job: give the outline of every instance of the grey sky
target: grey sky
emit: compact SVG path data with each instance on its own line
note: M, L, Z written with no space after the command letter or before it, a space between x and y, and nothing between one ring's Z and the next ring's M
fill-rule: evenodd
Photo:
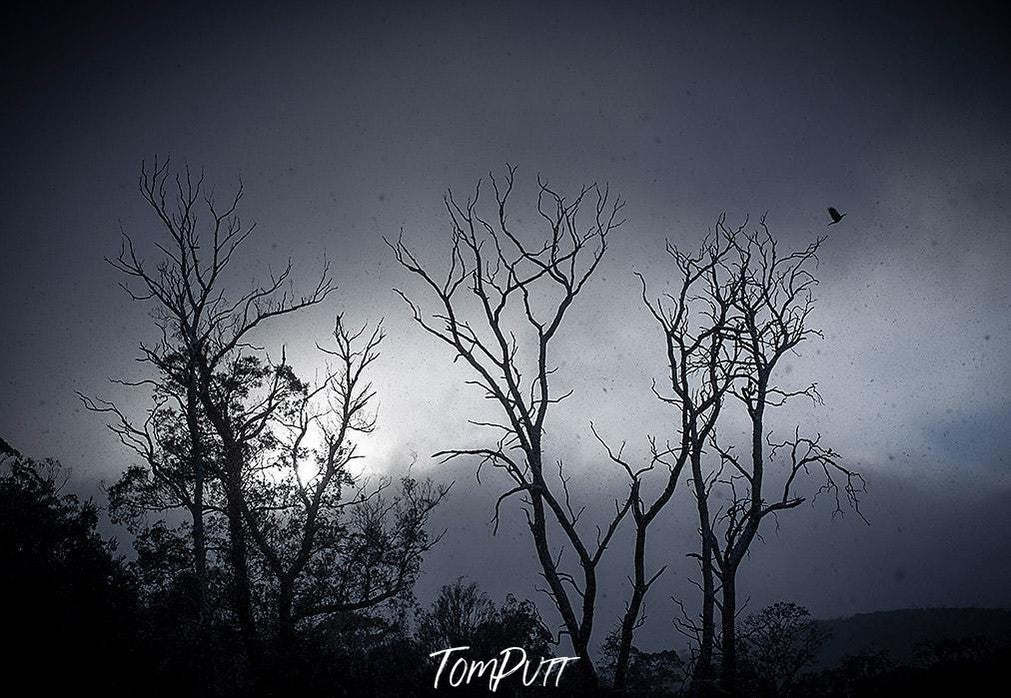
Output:
M476 485L466 465L436 468L427 455L441 446L476 444L481 434L464 424L470 409L487 410L440 345L414 328L390 288L419 289L395 267L379 237L399 231L435 264L448 239L440 200L445 187L466 192L477 178L509 161L520 165L516 216L528 222L532 178L540 171L562 190L599 179L628 198L627 218L593 287L581 298L559 347L559 383L575 388L578 399L558 410L551 435L559 456L586 477L583 493L604 503L618 480L589 436L588 420L639 448L645 432L664 433L666 416L647 390L663 366L655 332L638 302L633 269L663 285L662 239L693 243L722 210L733 220L767 211L774 230L796 245L824 231L828 204L849 212L823 250L817 320L827 336L790 365L797 382L817 380L827 406L784 414L776 426L811 425L869 475L869 529L853 518L832 522L824 505L783 519L779 540L756 545L744 583L757 604L775 598L799 599L821 615L915 605L1011 604L1006 510L1011 494L1008 439L1011 232L1008 228L1009 108L1008 45L988 12L937 5L909 15L897 2L856 9L842 3L758 11L747 5L514 4L434 3L423 6L369 3L344 7L137 10L115 5L85 15L38 17L9 29L0 216L3 268L0 314L0 434L29 453L59 457L89 483L114 478L129 460L95 416L78 409L74 389L121 398L103 379L136 371L135 346L149 328L142 310L124 298L102 256L117 251L120 222L144 245L157 230L135 191L139 161L157 153L203 168L222 193L242 178L248 194L243 210L260 228L235 279L242 284L288 254L308 276L327 251L341 287L334 304L282 325L263 339L311 368L313 342L325 337L337 308L360 320L387 317L389 335L378 377L381 427L367 448L376 471L400 466L417 453L419 470L460 481L443 522L450 534L430 560L426 585L469 574L496 594L534 595L533 564L518 514L494 540L487 525L497 484ZM649 637L662 641L670 620L669 594L689 594L683 553L692 547L690 504L683 495L672 504L665 553L677 562L651 608ZM602 627L621 609L621 571L610 579Z

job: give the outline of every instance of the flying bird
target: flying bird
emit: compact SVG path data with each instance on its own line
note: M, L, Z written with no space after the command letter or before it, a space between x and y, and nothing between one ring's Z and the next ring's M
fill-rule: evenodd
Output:
M837 209L833 207L829 207L827 210L832 220L832 222L828 224L830 226L839 223L846 214L844 213L840 213Z

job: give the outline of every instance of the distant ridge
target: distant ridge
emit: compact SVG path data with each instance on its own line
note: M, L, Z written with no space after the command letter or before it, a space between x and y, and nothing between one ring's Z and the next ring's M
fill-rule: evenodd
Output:
M934 609L906 609L859 614L846 618L818 621L820 625L830 636L813 670L836 667L845 657L887 651L892 662L896 664L907 664L914 660L917 644L948 639L956 640L979 636L1003 643L1011 642L1011 609L961 608L938 608Z

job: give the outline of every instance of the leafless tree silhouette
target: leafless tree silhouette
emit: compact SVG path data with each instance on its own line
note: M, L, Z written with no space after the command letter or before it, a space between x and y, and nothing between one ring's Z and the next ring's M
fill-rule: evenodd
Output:
M351 435L372 433L376 417L369 409L376 392L366 378L367 369L379 358L378 348L384 337L380 326L349 330L339 315L333 334L335 348L319 348L335 361L315 387L300 385L292 389L293 399L271 415L271 438L251 457L243 481L242 516L263 563L264 575L276 589L276 625L275 664L292 650L297 623L332 614L368 609L405 592L414 582L422 557L440 539L425 532L431 513L449 491L406 478L392 496L387 492L394 483L388 478L372 478L351 472L352 464L361 458Z
M124 232L122 251L110 264L126 277L125 287L134 300L150 304L160 336L158 343L141 346L142 360L155 368L155 376L129 385L152 388L155 404L141 424L135 424L114 404L81 396L88 408L114 415L111 428L146 461L152 484L140 494L149 505L180 504L192 511L196 574L206 585L205 513L213 510L224 519L230 599L252 673L263 675L265 623L275 637L267 661L290 648L295 625L330 614L369 608L403 592L413 583L421 557L435 541L425 532L430 513L447 491L406 477L391 497L389 480L372 481L353 475L348 468L357 457L352 434L371 432L375 421L369 406L375 394L366 374L376 359L383 336L380 326L351 331L338 316L332 348L320 347L333 364L312 387L298 378L282 352L278 361L252 342L258 327L323 302L334 289L326 262L313 288L305 296L294 293L290 261L265 284L232 295L225 273L236 252L254 230L237 216L242 189L221 209L188 171L172 176L167 162L141 168L140 190L167 235L167 242L155 242L160 258L151 266L138 255L132 238ZM253 598L265 588L273 596L270 604ZM175 405L172 419L165 419L168 404ZM207 503L207 488L213 488L214 502Z
M215 478L220 482L227 516L233 604L251 665L258 666L261 656L251 598L247 533L242 521L242 479L246 455L291 387L283 357L279 366L269 369L245 353L256 349L249 341L253 331L267 322L322 302L334 289L326 262L315 287L305 296L295 296L291 286L292 268L290 260L269 282L230 296L225 275L234 254L253 232L255 225L244 223L236 211L243 196L242 185L224 207L217 206L213 197L204 191L202 174L194 179L190 172L171 174L168 160L149 167L143 164L139 184L141 195L156 215L167 236L166 243L155 243L161 257L152 267L137 254L132 237L124 231L121 253L109 263L127 278L121 285L135 301L150 303L162 339L155 344L141 346L142 358L183 391L190 430L190 455L194 477L194 499L199 502L207 467L213 463ZM204 457L198 413L207 421L218 442L219 456L214 459ZM260 396L243 410L241 400L249 391L247 381L267 381ZM203 525L194 520L194 541L203 540ZM196 556L198 566L205 565L205 551Z
M708 498L697 491L703 481L695 474L701 471L706 444L714 433L726 398L733 385L741 352L733 326L734 305L741 287L740 279L728 272L727 260L734 251L733 235L721 221L696 250L684 250L668 241L665 250L675 274L674 290L654 298L650 296L645 277L639 275L643 302L663 333L663 348L669 371L662 385L653 384L653 396L677 412L677 445L658 448L656 438L649 438L653 462L666 464L668 475L665 486L652 505L645 509L638 496L633 507L633 518L636 522L633 591L622 625L618 667L619 673L626 664L632 636L646 592L660 573L647 580L644 568L647 528L672 497L684 464L691 464L701 518L708 519ZM691 631L700 644L693 678L698 685L709 682L712 669L714 640L713 606L715 598L712 553L708 537L702 536L702 548L698 555L702 572L703 612L701 625L692 624ZM637 474L627 467L630 475L636 480ZM622 676L616 672L616 684Z
M410 307L415 320L428 332L452 347L457 359L463 359L475 376L473 382L500 408L501 421L475 422L500 434L491 447L444 449L435 455L447 459L474 457L483 465L505 472L513 484L496 501L494 520L497 526L501 504L514 495L521 497L543 578L577 654L587 658L597 595L597 567L617 527L631 507L633 498L615 502L615 514L589 538L579 527L582 511L572 505L564 465L557 459L553 472L547 463L542 438L550 406L569 396L552 391L551 345L567 313L604 256L610 233L620 226L624 202L605 187L585 186L572 198L565 198L538 177L537 212L547 228L546 235L532 244L513 228L508 213L510 195L513 191L515 168L509 166L503 182L489 176L495 200L495 216L483 217L477 209L482 183L463 204L450 193L444 198L452 229L452 242L445 276L430 272L402 239L387 242L399 263L419 279L436 300L439 309L429 316L405 293L398 291ZM561 553L552 552L551 521L578 558L580 579L562 567ZM580 663L589 681L597 682L589 660ZM591 211L586 221L582 214L588 205Z
M622 449L614 450L598 435L612 460L622 465L632 482L633 502L631 511L636 530L633 557L632 592L619 628L615 669L615 689L624 688L634 632L642 620L642 609L647 592L664 571L665 566L650 575L646 570L646 546L649 527L672 498L684 467L690 463L693 472L700 469L704 446L715 428L724 400L734 381L734 369L739 353L731 326L733 306L739 287L737 279L725 273L725 261L733 248L725 231L718 229L705 239L697 250L685 251L668 241L665 250L678 277L674 292L655 299L650 298L645 279L640 275L643 302L663 331L669 374L663 387L653 386L655 396L678 411L680 422L676 441L660 444L655 437L649 437L650 459L646 467L636 470L622 457ZM695 677L706 681L712 662L713 633L712 614L702 614L711 620L700 628L700 655L696 663ZM642 497L642 476L657 466L665 467L667 474L664 485L653 501L647 504ZM699 556L703 574L703 598L711 605L713 580L710 556L705 548ZM696 501L706 506L704 496Z
M806 498L798 492L801 477L815 470L822 477L818 493L827 493L834 498L834 511L840 513L846 503L859 513L859 495L865 490L863 477L843 464L837 452L822 445L820 436L803 438L798 427L792 437L776 443L767 432L769 411L801 396L818 403L821 399L815 384L797 389L781 383L777 370L783 357L795 352L802 343L822 334L808 323L814 304L813 288L818 284L813 272L823 237L799 250L782 253L763 216L755 230L728 231L721 217L719 225L734 248L724 265L738 287L732 303L731 325L736 348L732 370L735 379L729 392L745 407L750 429L749 456L742 459L713 431L708 442L719 458L719 465L707 471L692 473L700 503L700 528L713 556L713 572L720 585L715 603L721 615L721 689L731 693L735 690L736 668L737 573L765 519L800 506ZM712 506L714 488L722 488L727 498L717 507ZM788 454L788 462L780 466L782 453Z

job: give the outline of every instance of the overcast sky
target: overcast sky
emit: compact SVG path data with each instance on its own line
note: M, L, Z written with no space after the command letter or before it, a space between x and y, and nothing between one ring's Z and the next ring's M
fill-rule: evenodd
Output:
M138 375L136 344L152 329L143 309L125 298L103 256L117 252L120 224L148 249L158 230L135 190L140 160L158 155L204 169L220 193L245 183L244 215L259 224L233 279L240 288L289 256L308 279L327 253L341 289L329 305L277 326L263 338L309 369L338 309L361 321L386 317L389 337L376 376L381 402L380 428L365 447L374 471L395 471L417 455L419 471L459 483L439 523L450 531L429 562L421 593L460 574L474 577L500 599L507 591L534 597L533 555L517 511L494 540L487 522L502 482L475 483L470 465L437 466L428 456L440 447L481 443L467 417L493 417L444 348L413 326L391 288L421 291L390 259L380 237L399 232L436 265L449 242L440 196L447 187L463 192L490 170L519 164L515 219L534 226L532 186L538 172L564 191L605 180L628 199L627 216L596 279L574 309L559 345L557 383L577 391L550 424L553 453L582 475L578 494L604 505L621 482L589 437L588 420L641 452L646 432L664 434L670 416L649 395L650 380L663 370L661 346L637 295L633 270L661 286L670 278L661 255L663 239L694 243L722 210L734 221L764 213L786 244L800 244L825 231L827 205L848 212L823 248L815 322L826 334L789 365L798 383L817 379L827 405L776 416L775 429L807 424L869 476L868 526L818 505L782 518L782 531L755 545L741 584L756 606L778 599L796 599L821 617L912 605L1011 605L1009 348L1011 233L1007 219L1011 85L1006 31L988 12L950 5L777 3L777 11L724 3L501 3L280 4L240 11L178 5L160 10L112 5L6 21L1 205L0 434L24 451L72 465L85 488L113 480L130 460L96 416L79 409L73 390L126 400L105 378ZM671 507L655 560L675 562L651 605L646 645L669 638L670 595L691 595L683 554L694 547L691 502L683 491ZM600 622L606 628L622 607L625 550L615 547Z

